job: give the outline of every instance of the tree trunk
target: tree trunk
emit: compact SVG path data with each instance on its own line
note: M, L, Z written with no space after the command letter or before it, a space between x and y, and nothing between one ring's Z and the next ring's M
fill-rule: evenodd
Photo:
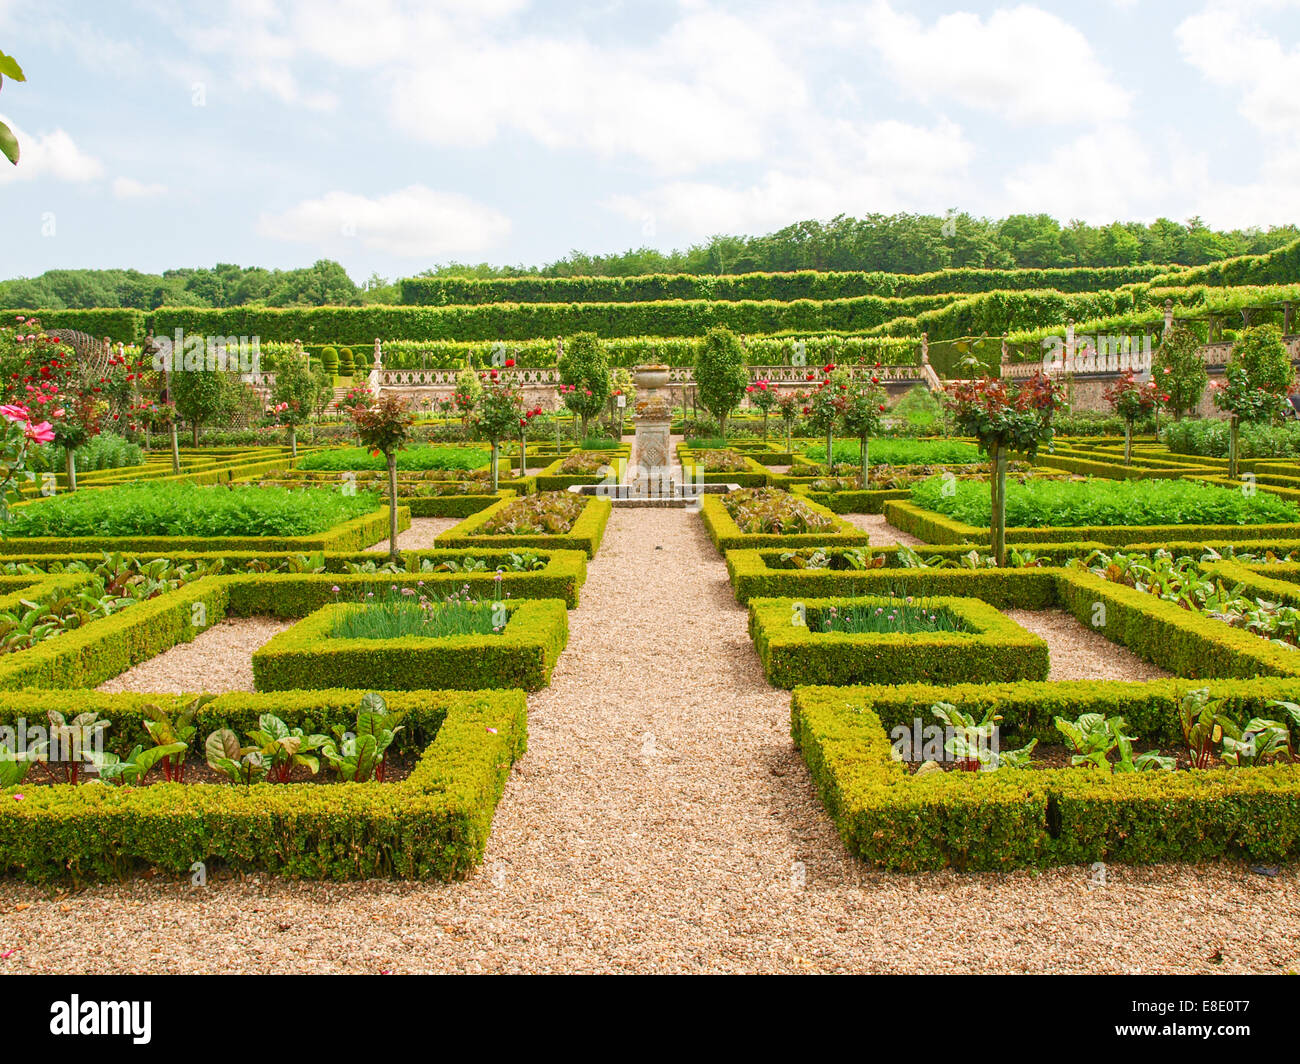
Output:
M719 416L719 428L720 436L725 446L726 438L726 428L727 416L725 413Z
M173 475L179 475L181 470L180 466L178 436L178 432L176 423L174 420L170 422L169 435L170 433L170 446L172 459Z
M491 439L491 456L490 460L491 468L491 478L492 494L498 492L498 441L495 439Z
M297 458L296 433L296 427L294 424L290 424L288 428L289 443L290 445L292 457Z
M520 460L519 471L519 476L522 480L526 475L526 435L524 431L521 431L520 438L520 449L519 456Z
M197 449L199 445L199 424L197 420L192 423L192 444L195 449Z
M390 560L395 563L400 563L400 553L397 548L398 526L398 499L396 454L393 450L387 455L388 479L390 511Z
M834 476L833 447L833 426L828 426L826 434L826 462L829 476Z
M77 488L76 476L75 455L73 449L69 448L65 448L65 469L68 491L75 491Z
M1230 417L1229 428L1229 469L1228 474L1231 479L1238 479L1239 433L1239 418L1235 414Z
M861 439L861 484L863 491L868 490L869 480L869 436L864 435Z
M1001 446L995 445L991 449L993 472L991 485L992 501L991 529L992 537L992 548L996 565L1003 568L1006 563L1006 547L1005 538L1006 516L1006 488L1007 456L1005 451Z
M768 410L763 410L763 439L765 443L768 441Z
M786 442L787 446L786 449L788 453L792 451L792 421L785 421L786 433Z
M1126 466L1130 466L1132 461L1132 450L1133 422L1130 418L1125 420L1125 441L1124 460Z

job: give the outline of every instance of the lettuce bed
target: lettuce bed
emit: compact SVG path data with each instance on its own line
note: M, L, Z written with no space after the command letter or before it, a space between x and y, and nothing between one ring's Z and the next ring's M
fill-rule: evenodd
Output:
M1089 479L1085 481L1029 481L1007 485L1006 524L1008 528L1108 526L1247 525L1295 522L1300 519L1300 510L1295 503L1263 491L1249 495L1240 490L1177 480L1152 480L1130 481ZM992 515L988 484L968 481L950 481L937 477L911 487L912 503L974 527L988 527Z
M382 500L371 494L348 496L331 490L291 491L282 488L226 487L156 482L69 493L15 507L12 520L5 528L5 538L151 537L300 536L316 534L379 509Z
M397 469L402 470L470 470L486 468L490 460L490 451L484 447L418 446L397 451ZM332 471L386 469L386 461L383 456L359 447L322 450L303 457L298 464L298 469Z

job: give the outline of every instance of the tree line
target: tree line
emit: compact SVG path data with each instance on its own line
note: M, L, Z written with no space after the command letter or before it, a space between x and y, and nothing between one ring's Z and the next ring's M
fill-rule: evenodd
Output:
M663 251L645 247L600 256L578 251L540 267L450 263L423 271L418 277L627 276L656 273L719 274L805 270L849 270L923 273L953 267L996 268L1053 268L1167 264L1200 265L1240 255L1262 254L1300 238L1300 227L1289 225L1221 231L1212 229L1196 216L1183 223L1165 219L1094 226L1077 220L1063 224L1046 214L1014 215L998 220L955 213L949 215L895 214L802 221L762 236L718 235L683 250ZM211 268L180 268L152 274L130 269L50 270L35 278L0 281L0 306L31 309L135 308L149 311L165 305L206 307L398 304L397 284L375 273L358 286L337 261L319 260L311 266L285 271L221 263Z

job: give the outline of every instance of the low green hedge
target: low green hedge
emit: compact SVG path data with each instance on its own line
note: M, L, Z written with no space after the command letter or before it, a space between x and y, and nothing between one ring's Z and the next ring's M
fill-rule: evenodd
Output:
M1133 730L1139 729L1134 703L1142 702L1169 727L1182 692L1195 685L1183 680L1152 684L1069 684L1029 683L961 687L798 687L792 698L792 734L805 759L820 796L850 852L879 867L907 872L934 869L993 870L1106 860L1121 862L1194 861L1215 858L1273 862L1300 857L1300 766L1110 775L1080 769L1000 770L990 773L947 772L910 777L892 757L888 729L920 719L930 724L929 705L944 700L978 716L991 707L1012 722L1020 711L1035 712L1048 723L1053 710L1073 718L1084 712L1123 714ZM1264 712L1267 698L1300 699L1300 685L1293 681L1229 681L1209 684L1212 697L1228 697L1242 718Z
M695 456L697 452L679 445L678 454L682 470L683 483L706 483L735 484L741 487L763 487L768 485L770 477L765 467L748 454L743 455L745 468L740 471L705 471L698 463Z
M735 549L726 551L726 561L736 600L743 605L761 597L819 598L876 594L975 597L998 608L1046 609L1058 603L1057 580L1061 570L1042 567L1014 569L922 569L891 567L864 570L788 569L772 568L783 551L769 549ZM877 549L872 552L892 558L894 553ZM838 544L823 543L829 548Z
M510 500L505 500L475 514L437 536L435 541L442 547L485 551L522 549L583 550L589 558L594 556L599 547L612 507L608 498L590 497L569 531L563 534L495 535L477 534L477 530L508 504Z
M309 553L315 551L358 551L387 537L389 529L389 509L383 506L369 514L365 514L320 533L293 537L205 537L152 536L144 537L42 537L8 538L0 540L0 561L12 556L47 554L73 555L98 552L146 554L156 557L170 556L175 553L255 551L260 554L291 553ZM398 512L399 529L410 528L410 512L399 505Z
M908 498L910 494L907 489L877 490L849 490L833 492L811 490L811 481L796 480L791 482L790 491L794 494L823 506L837 514L857 513L868 514L884 514L884 504L891 500Z
M805 499L801 500L806 505L834 521L835 531L792 534L744 534L727 512L721 496L703 495L700 500L700 512L709 536L715 547L721 552L737 549L781 546L789 548L807 546L867 546L870 541L869 535L839 517L823 506Z
M419 572L360 574L333 572L317 574L234 574L220 577L229 594L228 612L237 616L268 615L298 619L341 598L355 600L369 592L380 593L395 586L424 589L431 597L441 597L467 587L471 596L487 600L503 594L512 599L560 599L569 608L576 608L586 575L587 558L583 551L547 551L545 568L526 572L502 571L498 587L495 565L499 551L429 551L405 557L418 563L418 557L462 559L468 556L487 562L487 570L472 572Z
M973 598L926 597L925 606L946 611L963 621L970 631L925 633L855 633L818 631L813 627L816 614L834 608L892 604L889 598L860 597L807 599L759 598L749 602L749 629L767 678L776 687L789 688L802 684L861 684L915 682L941 683L1046 680L1049 670L1048 645L988 604Z
M507 601L508 620L501 634L433 638L355 639L331 638L328 633L344 613L364 607L357 603L339 602L317 610L255 651L252 660L255 687L261 692L312 689L324 677L341 686L387 690L443 689L478 690L491 688L537 690L547 685L552 669L569 636L566 604L557 600Z
M181 642L192 641L199 632L224 617L228 599L225 583L221 577L204 577L155 598L137 602L117 613L60 633L29 648L0 658L0 689L33 688L51 689L93 687Z
M387 695L390 707L403 714L403 744L427 744L413 773L401 783L257 784L249 787L193 784L153 784L145 787L67 786L21 786L0 792L0 871L35 882L93 881L117 878L146 867L186 875L196 861L244 872L261 871L284 876L342 880L381 877L452 880L465 877L481 862L495 810L511 766L526 748L526 701L522 691L446 692ZM291 725L327 733L334 724L351 725L362 692L336 690L267 694L222 694L199 714L199 735L226 724L239 730L252 727L260 713L274 713ZM124 755L142 735L140 706L157 695L107 695L92 691L31 692L0 698L0 717L7 721L56 709L68 716L93 708L113 721L108 744Z
M1264 541L1300 538L1300 524L1256 524L1252 525L1159 525L1043 527L1007 527L1006 536L1008 544L1062 543L1088 540L1114 546L1136 543L1156 543L1167 540L1233 543L1248 540ZM989 541L989 530L976 528L905 501L890 501L885 503L886 520L899 529L927 542L936 544L985 543Z
M621 481L628 459L621 454L615 455L611 453L611 474L604 475L564 473L561 468L567 456L558 457L534 475L538 492L563 490L576 485L595 485L609 482L612 474L615 483Z
M1263 675L1300 676L1300 652L1276 645L1254 633L1233 627L1220 620L1187 609L1147 592L1106 580L1081 570L1063 570L1058 585L1062 605L1083 624L1095 628L1100 634L1180 677L1253 677Z

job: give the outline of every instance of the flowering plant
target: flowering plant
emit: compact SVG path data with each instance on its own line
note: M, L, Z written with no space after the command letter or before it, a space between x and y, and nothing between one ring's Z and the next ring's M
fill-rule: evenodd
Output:
M1010 388L1003 380L985 377L977 380L956 382L950 386L948 404L959 434L973 436L991 459L990 487L992 499L991 535L993 552L997 566L1005 565L1005 491L1007 462L1011 451L1019 451L1032 461L1043 443L1050 442L1053 434L1050 418L1064 403L1064 392L1061 386L1039 372L1016 388Z

